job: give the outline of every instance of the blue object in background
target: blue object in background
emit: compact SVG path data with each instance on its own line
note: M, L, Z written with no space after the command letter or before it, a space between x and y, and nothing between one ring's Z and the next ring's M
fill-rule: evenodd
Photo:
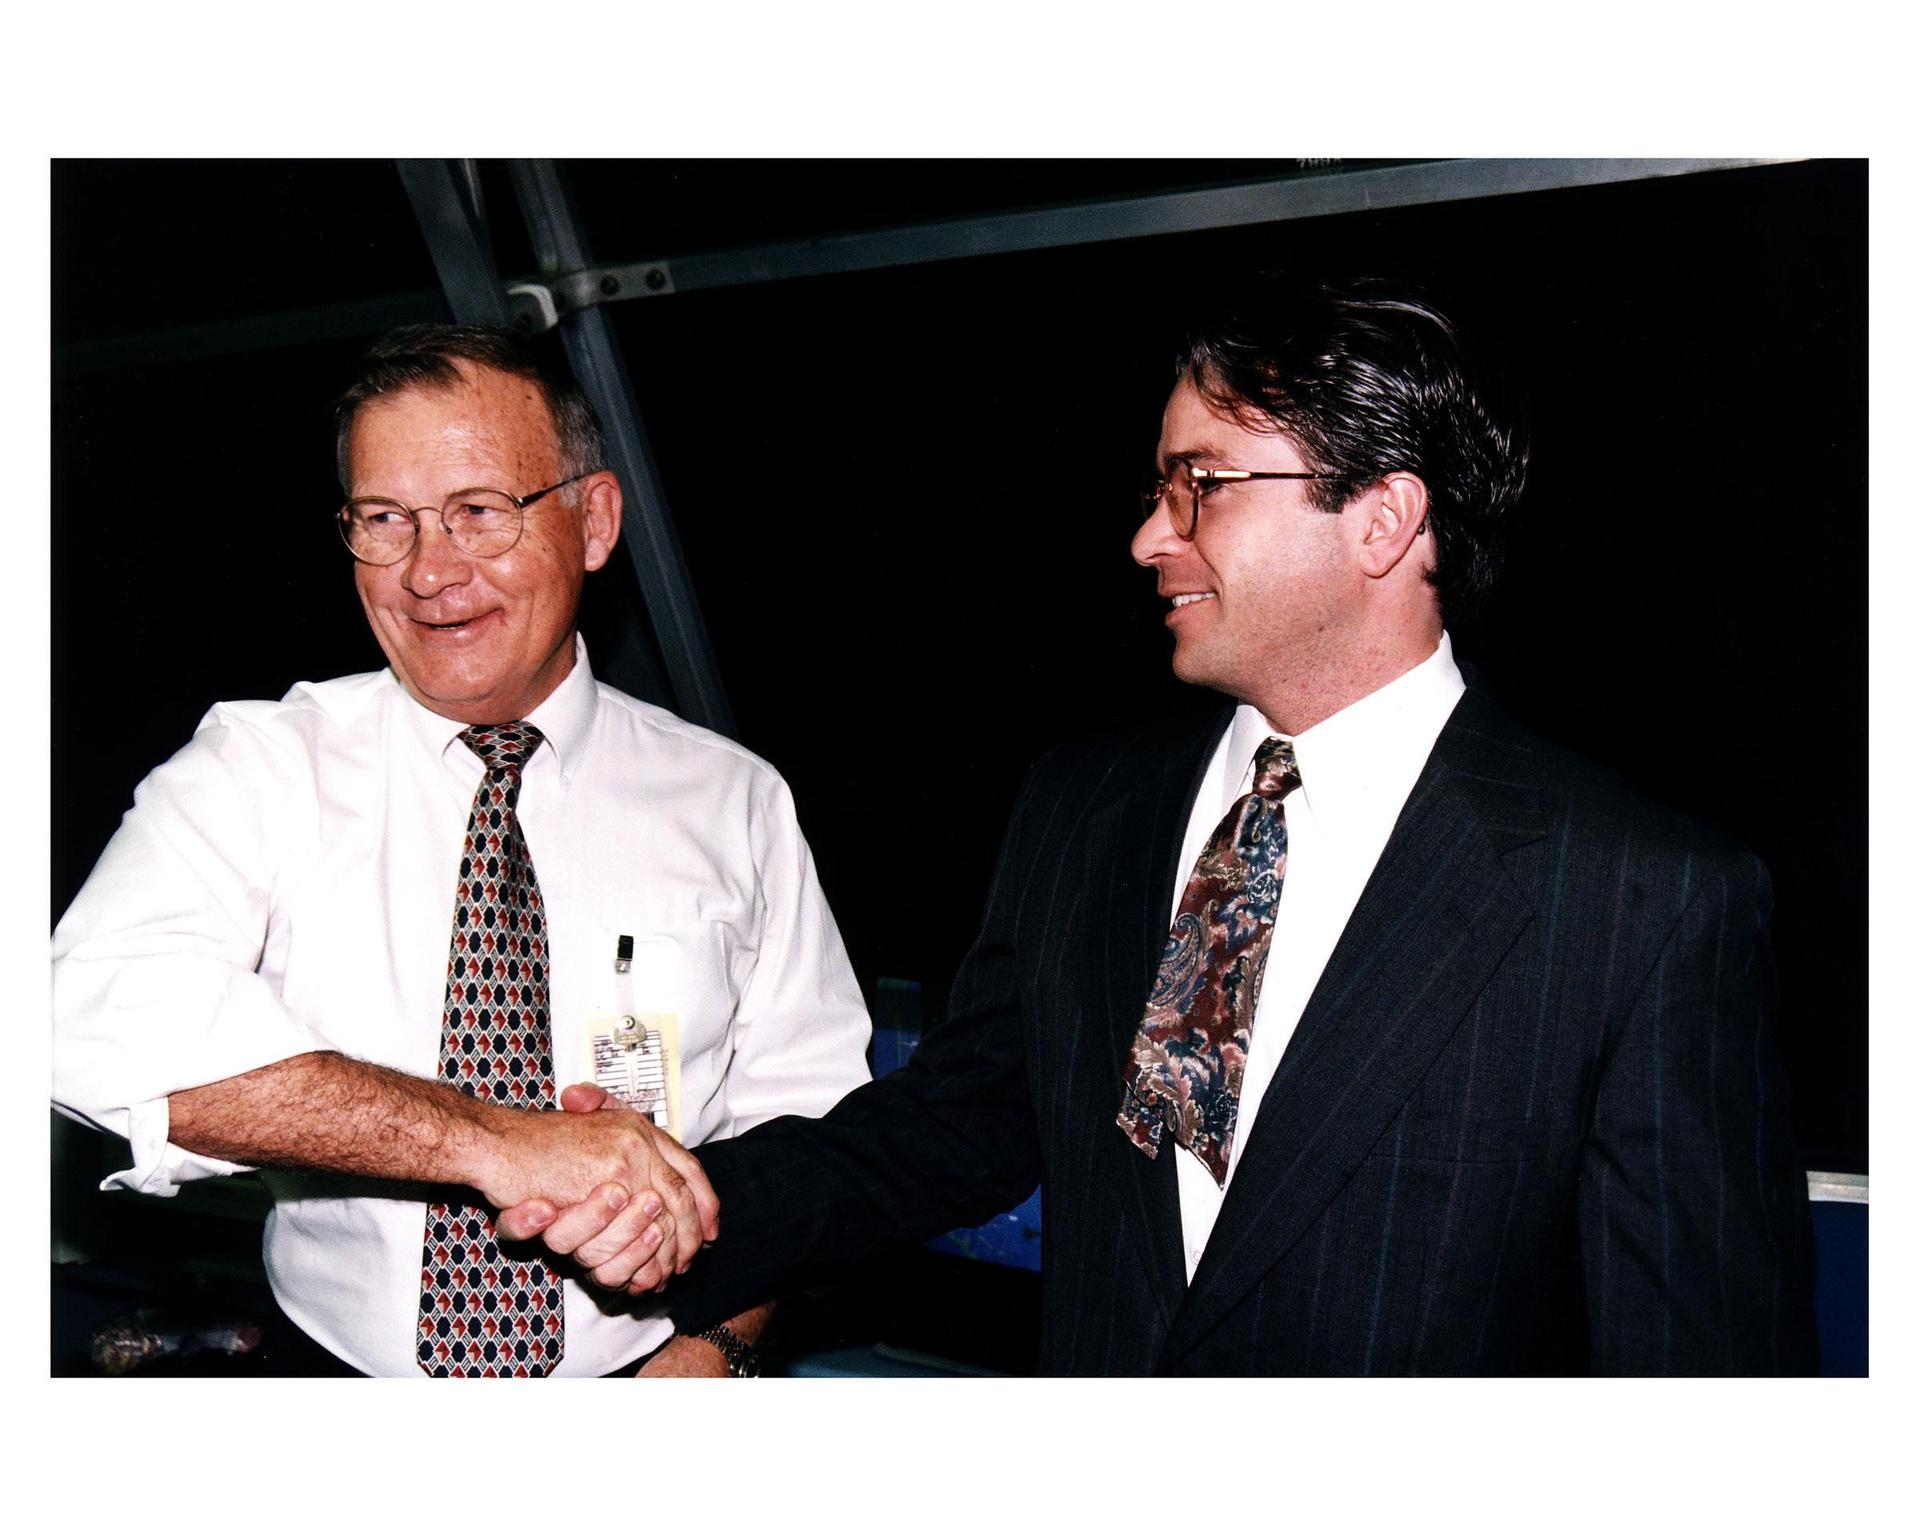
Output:
M1037 1190L1012 1211L974 1228L958 1229L928 1241L927 1247L963 1257L1038 1272L1040 1268L1041 1197ZM917 981L880 977L876 983L873 1013L874 1032L869 1058L874 1077L881 1077L904 1065L919 1041L924 1024L923 990Z
M1813 1174L1809 1176L1816 1261L1815 1307L1823 1376L1867 1376L1868 1288L1867 1278L1868 1210L1864 1177L1857 1180L1858 1194L1837 1198L1831 1193L1823 1194L1823 1184L1855 1184L1848 1176Z

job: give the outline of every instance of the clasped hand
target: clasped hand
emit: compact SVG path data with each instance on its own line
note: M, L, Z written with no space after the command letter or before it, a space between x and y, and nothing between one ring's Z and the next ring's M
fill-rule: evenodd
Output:
M500 1208L496 1228L508 1240L541 1236L549 1251L573 1257L598 1285L635 1294L663 1290L672 1274L684 1273L701 1244L718 1236L719 1203L697 1159L671 1137L591 1084L574 1084L560 1095L564 1113L531 1116L507 1173L487 1193Z

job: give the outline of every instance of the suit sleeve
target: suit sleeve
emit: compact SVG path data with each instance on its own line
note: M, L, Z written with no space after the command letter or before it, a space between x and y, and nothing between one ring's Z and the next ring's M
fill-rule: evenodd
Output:
M721 1235L668 1292L674 1322L684 1331L698 1330L775 1294L813 1267L856 1263L887 1245L920 1241L958 1226L978 1224L1020 1203L1040 1179L1038 1143L1026 1074L1016 936L1025 859L1020 849L1030 788L1017 806L990 892L983 925L956 978L946 1019L928 1031L909 1062L895 1073L846 1094L821 1120L787 1116L762 1124L737 1139L706 1144L699 1155L721 1201Z
M1691 857L1679 874L1680 916L1640 990L1602 1051L1593 1117L1579 1170L1578 1215L1593 1369L1606 1374L1798 1374L1815 1369L1810 1280L1811 1239L1804 1176L1791 1134L1784 1074L1772 1040L1774 981L1769 933L1771 890L1764 868L1745 852L1723 861Z

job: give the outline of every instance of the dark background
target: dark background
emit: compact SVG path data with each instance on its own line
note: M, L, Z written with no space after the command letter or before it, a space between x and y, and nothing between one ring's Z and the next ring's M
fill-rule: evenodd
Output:
M862 981L909 978L935 1006L970 936L1005 816L1025 765L1056 738L1145 712L1212 708L1213 699L1172 681L1160 607L1126 551L1181 318L1225 271L1255 264L1384 271L1424 280L1512 357L1533 401L1535 468L1504 588L1486 622L1455 643L1522 717L1755 848L1775 871L1785 1042L1809 1165L1866 1171L1866 168L1856 161L1751 168L666 296L611 307L742 739L786 774ZM447 317L426 249L391 162L57 162L54 167L53 917L65 908L147 769L180 746L215 699L281 695L294 681L380 666L336 538L328 401L369 335L258 348L246 321L286 311L393 295L392 319ZM596 257L620 262L937 217L1270 176L1293 163L566 163ZM503 171L484 179L502 272L534 269ZM634 579L618 565L592 582L585 628L597 655ZM240 321L219 356L178 359L166 331ZM915 862L914 898L900 896L903 849Z

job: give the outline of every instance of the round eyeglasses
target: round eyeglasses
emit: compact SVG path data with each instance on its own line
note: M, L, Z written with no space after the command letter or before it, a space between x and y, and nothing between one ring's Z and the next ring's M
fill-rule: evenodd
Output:
M1220 485L1257 480L1302 480L1335 479L1339 476L1303 471L1264 471L1196 466L1180 458L1172 458L1164 473L1150 473L1142 489L1144 516L1151 518L1163 500L1167 503L1170 521L1177 536L1190 542L1196 535L1202 500Z
M516 545L524 528L524 510L537 501L598 471L587 471L523 497L488 488L470 488L451 493L438 510L441 527L456 547L475 558L492 558L506 553ZM337 512L337 523L344 542L356 560L375 566L395 565L414 549L419 533L419 513L433 513L432 507L410 508L395 500L368 497L351 500Z

